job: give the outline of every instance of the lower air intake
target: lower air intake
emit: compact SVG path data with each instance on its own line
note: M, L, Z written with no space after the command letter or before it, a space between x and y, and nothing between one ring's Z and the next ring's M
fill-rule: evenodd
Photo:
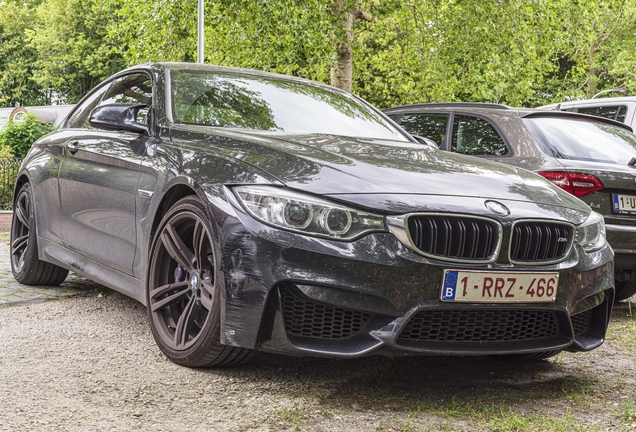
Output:
M398 339L398 343L415 342L492 342L525 341L554 337L558 335L557 315L553 311L512 310L469 310L424 310L417 313L406 325Z
M287 334L300 337L335 340L346 339L360 334L372 317L371 313L357 311L314 302L297 296L289 289L282 285L280 292L284 323Z
M589 327L592 316L593 309L577 314L571 316L571 320L573 328L574 334L576 336L584 333Z

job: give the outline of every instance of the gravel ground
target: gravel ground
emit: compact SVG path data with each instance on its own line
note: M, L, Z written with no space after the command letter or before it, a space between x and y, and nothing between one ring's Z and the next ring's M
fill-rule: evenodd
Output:
M51 300L67 296L73 296L95 287L95 283L71 273L69 275L63 284L54 288L48 287L28 286L17 283L11 271L9 243L9 233L0 233L0 307L10 305L14 305L20 303L31 303Z
M636 321L625 303L615 312L608 343L592 353L562 354L548 361L526 364L511 364L497 361L468 358L426 357L394 360L378 357L342 361L310 358L295 358L260 354L249 364L229 369L187 369L171 363L159 352L150 332L146 312L139 303L100 286L79 297L0 308L0 430L13 431L117 431L140 430L174 431L305 430L317 431L418 430L528 430L514 426L517 418L530 419L543 430L556 430L562 426L578 430L633 430L636 420L635 387Z

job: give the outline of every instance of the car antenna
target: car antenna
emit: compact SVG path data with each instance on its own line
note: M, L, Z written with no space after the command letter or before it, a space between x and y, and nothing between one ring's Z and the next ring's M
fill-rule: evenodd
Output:
M631 167L636 167L636 157L633 157L627 165Z

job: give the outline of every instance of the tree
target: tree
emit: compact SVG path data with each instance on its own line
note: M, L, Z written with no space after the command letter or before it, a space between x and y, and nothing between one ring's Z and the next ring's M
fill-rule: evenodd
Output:
M37 51L29 45L25 34L28 30L33 28L37 10L40 0L27 1L13 0L5 0L0 6L0 106L9 107L28 105L38 105L47 102L47 93L29 78L34 74L34 64L37 58Z
M368 23L356 49L362 52L355 61L368 64L357 64L356 69L363 72L358 75L354 86L364 96L384 106L414 102L445 101L472 101L505 103L513 105L531 105L540 100L541 77L551 74L555 67L552 61L555 30L549 26L553 7L550 3L539 0L486 2L475 0L406 1L385 2L374 23Z
M51 91L58 100L70 103L75 103L98 83L115 72L123 68L125 64L119 50L117 40L108 36L108 27L115 10L104 0L46 0L38 7L38 24L26 33L31 45L37 51L37 59L34 64L33 80L42 88Z
M320 1L282 0L260 1L221 0L208 2L205 7L205 62L214 64L258 69L321 80L328 79L332 50L328 42L331 36L327 30L331 22L327 7ZM196 55L196 2L181 0L150 1L142 0L128 0L120 5L117 22L110 32L123 40L125 48L123 53L127 61L137 63L147 61L195 61Z
M369 13L361 10L361 0L334 0L334 12L342 27L346 36L344 40L335 40L336 61L334 65L331 69L331 85L348 91L352 91L353 61L353 51L351 45L354 39L354 26L357 20L361 20L369 22L373 21L372 17Z
M46 123L39 121L33 113L27 113L23 120L19 121L11 121L0 133L0 149L7 148L11 149L12 154L16 157L23 158L28 152L32 145L37 139L53 130L54 126L50 123Z
M633 71L636 70L636 58L632 49L636 43L636 4L628 0L591 0L578 2L569 2L562 8L561 23L564 30L559 48L560 61L568 66L559 83L554 80L549 81L557 90L557 99L568 96L591 98L600 89L628 85L636 91L636 82Z
M353 91L381 107L414 102L447 101L501 102L511 105L534 106L567 98L584 98L609 87L626 86L636 92L636 58L631 51L636 42L636 4L631 0L377 0L207 0L206 5L206 63L250 68L314 79ZM151 61L194 61L196 57L196 2L191 0L5 0L0 6L0 105L8 106L63 101L74 102L105 77L127 65Z
M335 0L328 2L317 0L278 0L260 1L219 0L206 3L205 61L209 63L258 69L304 77L326 82L331 77L331 84L351 91L351 65L352 53L350 44L353 39L353 24L358 19L371 20L371 16L362 10L362 0ZM135 62L167 60L193 61L196 56L196 36L192 18L196 16L196 3L182 0L154 1L133 0L120 3L118 22L111 31L124 41L126 47L124 54L127 60Z

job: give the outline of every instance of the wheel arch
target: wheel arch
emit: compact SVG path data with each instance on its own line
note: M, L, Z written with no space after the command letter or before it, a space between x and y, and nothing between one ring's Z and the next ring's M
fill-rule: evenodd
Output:
M173 186L165 192L160 202L154 215L149 238L149 245L152 245L155 234L161 221L170 208L177 202L185 197L194 195L199 196L189 184L180 183Z
M17 197L17 193L25 183L30 183L31 181L27 174L23 172L19 176L16 182L16 184L14 188L12 200L12 205L15 204L15 201Z

